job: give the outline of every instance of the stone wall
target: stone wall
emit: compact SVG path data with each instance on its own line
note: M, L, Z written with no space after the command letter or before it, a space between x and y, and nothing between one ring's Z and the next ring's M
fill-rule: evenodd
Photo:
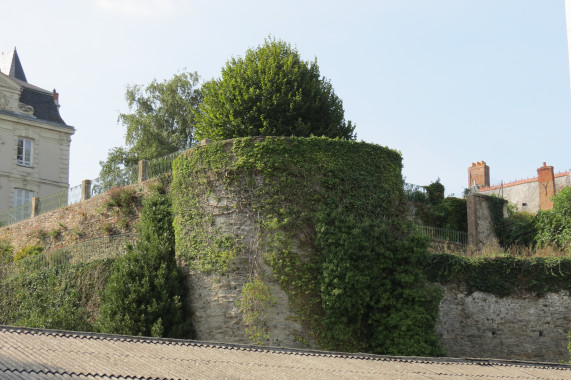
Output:
M498 242L494 232L493 225L488 204L484 196L476 194L466 197L467 210L468 238L468 244L476 249L481 249L486 245L491 243Z
M81 241L108 235L134 232L134 226L138 220L140 209L135 213L126 226L122 228L117 225L119 217L108 210L104 209L103 204L107 198L106 193L81 202L71 205L28 219L0 228L0 239L6 240L18 250L30 245L43 245L47 251L73 245ZM140 185L132 185L127 188L135 188L140 196L147 192L148 183Z
M530 294L525 294L502 298L486 293L478 292L467 294L452 286L445 286L444 295L440 305L437 331L441 338L441 342L446 351L446 355L452 357L468 357L525 360L552 362L568 361L569 357L567 333L571 330L571 298L567 292L550 293L540 298Z
M239 275L228 276L215 274L209 275L193 271L188 278L190 296L189 300L193 315L193 324L197 340L242 344L258 343L250 341L245 332L246 327L243 321L243 314L237 304L242 287L248 280L247 276ZM261 343L275 347L302 348L309 348L313 347L307 334L301 326L291 319L288 297L277 285L271 283L270 288L272 296L276 298L276 303L267 310L266 322L270 340Z

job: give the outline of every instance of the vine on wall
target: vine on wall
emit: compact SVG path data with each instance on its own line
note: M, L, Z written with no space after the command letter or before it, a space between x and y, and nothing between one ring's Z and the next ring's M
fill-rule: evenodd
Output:
M242 237L225 235L214 226L207 201L226 193L234 203L230 206L249 211L252 220L259 228L257 247L262 247L266 264L271 266L275 281L287 292L297 320L309 329L321 348L405 355L435 355L440 353L434 329L440 297L439 289L427 283L420 269L426 257L426 240L412 234L406 218L400 154L390 149L370 144L321 138L293 138L246 138L213 143L178 158L174 163L173 182L177 252L195 270L228 273L248 247L241 245ZM222 238L226 244L211 244Z

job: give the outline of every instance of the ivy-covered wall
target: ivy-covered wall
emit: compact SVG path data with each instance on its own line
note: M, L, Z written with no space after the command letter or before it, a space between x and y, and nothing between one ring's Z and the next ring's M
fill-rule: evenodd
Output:
M248 338L256 343L291 346L293 341L326 349L408 355L435 355L440 353L434 328L436 322L440 291L426 282L421 269L426 258L426 240L412 234L406 218L400 154L394 150L371 144L322 138L247 138L216 142L181 155L174 163L172 191L175 217L176 252L191 270L191 297L205 297L216 311L210 317L225 316L230 339ZM200 300L193 300L194 322L198 339L213 339L200 334L200 321L208 322L207 308L196 307ZM295 336L275 338L281 324Z

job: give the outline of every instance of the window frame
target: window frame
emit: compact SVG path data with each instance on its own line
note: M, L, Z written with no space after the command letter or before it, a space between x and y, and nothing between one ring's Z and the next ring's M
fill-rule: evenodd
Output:
M18 137L17 148L17 152L16 159L17 165L27 167L33 167L33 159L34 141L31 139L23 137Z
M14 214L13 216L15 221L19 221L27 219L31 216L31 206L32 198L34 198L35 194L33 191L25 189L19 188L15 188L13 194L13 202ZM27 207L20 207L25 206Z

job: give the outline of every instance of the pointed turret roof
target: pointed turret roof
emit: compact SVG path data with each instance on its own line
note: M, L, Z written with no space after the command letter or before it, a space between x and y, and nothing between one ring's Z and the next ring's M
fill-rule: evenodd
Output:
M14 49L7 53L2 53L0 56L0 72L1 72L13 78L15 78L27 83L27 80L24 71L17 53L16 46Z

